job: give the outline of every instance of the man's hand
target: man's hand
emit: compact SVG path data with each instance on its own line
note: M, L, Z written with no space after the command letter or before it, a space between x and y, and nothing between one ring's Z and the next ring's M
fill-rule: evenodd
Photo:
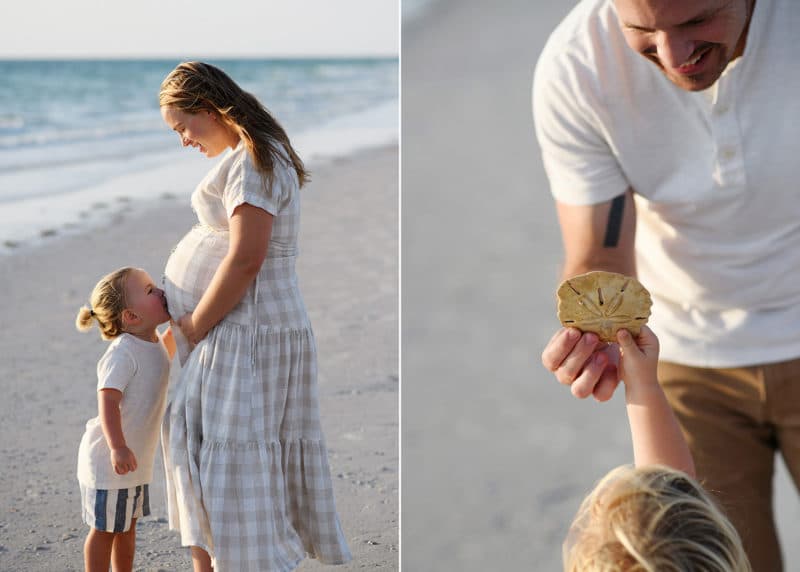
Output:
M550 340L542 353L542 362L545 368L554 373L559 382L570 387L573 395L581 399L593 395L597 401L606 401L611 398L619 383L617 365L619 358L619 349L617 345L601 343L595 333L584 333L574 328L562 328Z

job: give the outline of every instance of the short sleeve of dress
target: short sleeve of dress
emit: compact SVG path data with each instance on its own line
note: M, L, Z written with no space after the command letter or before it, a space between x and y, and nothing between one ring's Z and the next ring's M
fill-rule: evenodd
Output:
M541 150L543 163L549 180L552 194L556 199L567 204L582 205L594 204L610 200L624 192L629 185L625 176L603 133L603 127L592 99L589 78L589 71L582 68L582 64L571 61L568 56L545 49L536 67L533 84L532 103L536 134Z
M124 391L128 384L134 376L137 369L135 361L128 351L120 346L116 346L104 354L98 363L97 370L98 381L97 388L98 391L109 388Z
M231 167L223 193L222 199L228 218L232 216L235 209L240 205L246 203L260 208L273 215L277 215L283 200L283 185L280 171L283 167L279 160L275 159L275 165L273 181L271 186L256 169L249 152L245 149Z

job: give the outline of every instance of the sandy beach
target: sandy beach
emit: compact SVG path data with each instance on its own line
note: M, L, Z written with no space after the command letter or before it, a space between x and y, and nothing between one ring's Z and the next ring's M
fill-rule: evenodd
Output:
M633 461L622 392L607 404L577 400L540 365L540 352L557 327L555 297L561 253L560 234L534 134L530 101L532 70L549 33L573 4L509 0L489 6L477 0L433 2L425 17L404 26L402 41L402 484L402 568L409 571L560 570L561 544L577 506L594 482L614 466ZM778 466L775 504L787 570L800 570L800 548L794 540L800 533L800 502L781 462Z
M0 270L7 288L2 305L4 326L0 335L0 502L0 569L4 571L83 571L82 546L88 529L81 523L79 490L75 474L77 448L87 420L96 415L96 361L106 348L96 329L89 334L78 334L73 324L79 306L86 302L94 284L104 274L125 264L142 267L158 280L171 249L194 222L187 195L206 170L198 170L179 187L164 186L161 199L138 202L134 194L99 227L49 235L39 245L18 247L15 253L0 256ZM297 271L318 343L322 421L327 440L338 511L354 560L335 570L398 569L398 254L398 148L388 145L312 167L313 182L304 189L300 256ZM151 491L152 515L139 521L135 571L191 570L188 550L180 547L177 533L167 530L162 464L158 456ZM298 570L324 569L315 562L306 560Z

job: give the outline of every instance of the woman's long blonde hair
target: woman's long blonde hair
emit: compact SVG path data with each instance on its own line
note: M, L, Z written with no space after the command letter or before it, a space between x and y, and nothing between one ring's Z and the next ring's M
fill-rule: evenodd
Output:
M564 546L564 572L679 572L692 571L715 572L752 572L738 533L717 505L695 480L683 473L663 466L634 467L624 466L613 470L603 478L582 503Z
M127 307L126 292L126 281L133 268L129 267L123 267L105 276L95 285L90 297L90 307L84 306L80 308L76 320L76 328L83 333L90 330L95 321L103 339L112 340L124 332L123 327L122 312Z
M302 161L293 148L284 129L265 107L251 94L243 90L222 70L210 64L195 61L180 63L162 82L159 95L160 107L169 106L191 114L206 111L217 113L223 124L241 137L259 172L269 186L273 185L275 161L290 162L296 173L300 188L311 178ZM288 157L278 148L277 144L281 145Z

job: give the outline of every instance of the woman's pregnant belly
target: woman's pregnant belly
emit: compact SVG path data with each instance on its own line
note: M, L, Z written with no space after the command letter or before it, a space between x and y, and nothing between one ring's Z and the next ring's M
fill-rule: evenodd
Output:
M250 326L263 326L275 329L303 329L309 327L308 319L304 303L298 287L295 271L295 257L267 257L257 277L239 302L224 318L226 322ZM174 249L166 264L164 288L170 315L176 320L185 314L194 311L218 268L228 251L229 241L227 232L213 230L208 227L196 226L185 235Z
M208 287L218 267L228 250L228 240L227 233L214 231L208 227L197 226L192 229L180 240L167 261L164 274L165 278L164 288L170 315L176 320L186 313L194 311L202 296Z

